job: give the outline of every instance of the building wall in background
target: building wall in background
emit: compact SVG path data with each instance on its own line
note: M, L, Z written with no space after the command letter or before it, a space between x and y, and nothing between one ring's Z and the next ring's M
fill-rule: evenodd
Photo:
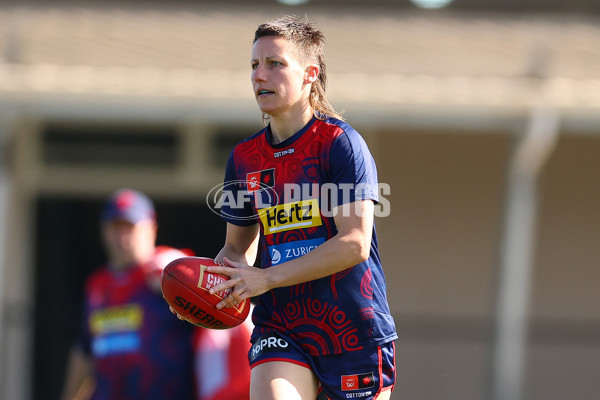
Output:
M390 304L396 319L400 338L397 343L398 381L396 399L484 399L489 378L493 316L504 201L505 173L512 143L511 136L497 132L483 132L479 134L468 134L452 131L390 131L380 133L377 143L380 181L391 184L391 216L376 221L388 287Z
M392 216L376 220L388 285L389 300L398 324L398 398L410 398L485 399L488 389L493 335L494 313L504 201L504 186L513 143L512 136L484 131L477 135L451 132L411 131L389 131L378 134L377 147L380 180L391 184ZM597 267L600 256L600 215L597 211L600 203L600 137L567 135L562 137L542 176L540 184L540 207L532 293L525 398L533 400L574 398L591 399L600 395L593 372L600 369L599 271Z
M540 185L540 212L532 296L531 327L525 399L594 399L600 397L596 371L600 371L600 273L598 266L600 258L600 138L596 136L563 136L554 154L549 161Z

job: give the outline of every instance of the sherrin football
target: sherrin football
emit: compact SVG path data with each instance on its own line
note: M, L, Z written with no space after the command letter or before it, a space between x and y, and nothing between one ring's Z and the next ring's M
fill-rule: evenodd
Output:
M212 329L226 329L234 327L240 324L247 318L250 308L250 300L246 299L236 306L217 309L216 305L230 294L230 289L212 294L209 293L209 289L230 278L226 276L206 271L206 267L223 265L209 258L199 257L183 257L170 262L164 269L161 276L161 287L164 298L177 314L192 324Z

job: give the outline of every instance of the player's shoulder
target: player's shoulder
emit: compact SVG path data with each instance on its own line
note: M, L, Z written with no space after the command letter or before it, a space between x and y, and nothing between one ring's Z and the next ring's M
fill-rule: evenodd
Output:
M243 151L250 149L255 148L256 142L263 139L266 134L267 128L262 128L261 130L255 133L250 136L243 139L236 144L233 149L232 153Z
M250 136L245 138L237 143L231 150L228 157L227 163L229 168L235 166L239 160L243 159L253 152L258 148L263 147L257 142L260 141L262 136L265 135L266 128L262 128L259 132L255 133Z
M328 117L320 120L323 125L328 128L329 133L332 143L332 152L349 151L352 149L364 149L366 146L366 142L361 134L347 122L333 117Z
M328 133L332 138L332 139L336 139L340 137L345 137L351 140L356 140L362 138L359 132L355 129L347 122L343 120L333 117L327 116L323 116L323 118L318 119L318 123L320 123L321 129Z

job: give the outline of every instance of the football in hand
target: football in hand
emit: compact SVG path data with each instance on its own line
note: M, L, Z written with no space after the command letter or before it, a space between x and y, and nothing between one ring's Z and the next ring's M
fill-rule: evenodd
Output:
M210 295L209 289L230 278L226 276L209 272L205 269L210 266L220 266L224 265L209 258L199 257L183 257L172 261L164 269L161 276L161 290L166 301L177 314L192 324L212 329L227 329L239 325L247 318L250 308L250 300L246 299L236 306L217 309L216 305L230 294L231 289L225 290Z

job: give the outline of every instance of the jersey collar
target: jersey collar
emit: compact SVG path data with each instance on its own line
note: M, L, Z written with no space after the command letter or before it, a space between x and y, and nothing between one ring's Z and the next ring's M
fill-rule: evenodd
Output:
M318 119L314 115L309 122L300 130L290 137L281 142L277 144L273 144L273 136L270 124L266 127L266 137L268 144L272 147L277 149L284 148L290 145L300 138L314 123Z

